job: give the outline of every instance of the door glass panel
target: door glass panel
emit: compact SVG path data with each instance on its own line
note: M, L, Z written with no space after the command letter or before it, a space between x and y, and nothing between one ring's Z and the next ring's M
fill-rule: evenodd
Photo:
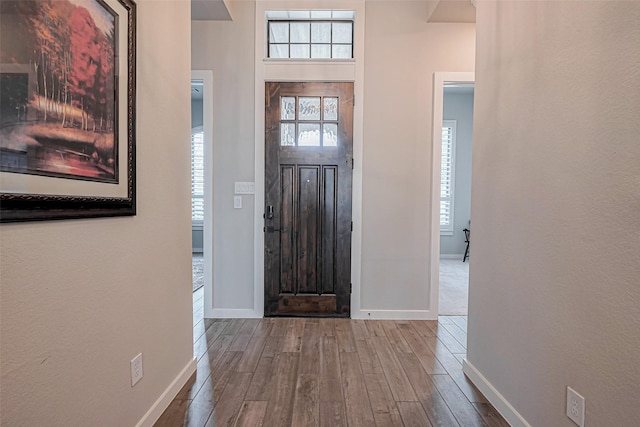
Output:
M352 46L350 45L333 45L332 48L332 54L333 52L332 58L344 59L348 59L352 58Z
M298 120L320 120L320 97L300 97L299 99Z
M323 120L332 121L338 121L338 98L332 97L324 97L324 115Z
M331 23L327 23L313 22L311 25L311 35L312 43L331 43Z
M307 44L293 44L291 45L290 46L290 53L291 51L290 57L293 58L310 58L310 46Z
M281 120L295 120L295 111L296 101L295 97L281 97Z
M269 23L269 43L289 43L289 22L280 23L274 22Z
M289 45L287 44L270 44L270 49L269 54L270 58L288 58L289 56Z
M281 146L295 146L296 128L295 123L281 123L280 126L281 142Z
M331 58L331 45L327 44L312 44L311 47L312 58Z
M333 23L332 34L332 43L352 43L352 23Z
M325 123L323 126L323 146L330 147L336 147L338 142L337 133L337 124L333 124Z
M291 43L309 43L310 39L310 23L306 22L300 23L291 23L290 30L290 39Z
M299 127L298 146L320 146L320 123L300 123Z

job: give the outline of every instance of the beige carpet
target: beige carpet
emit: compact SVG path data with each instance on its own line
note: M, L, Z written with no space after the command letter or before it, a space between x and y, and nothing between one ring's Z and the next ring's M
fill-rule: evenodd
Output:
M469 272L469 261L463 263L461 259L440 259L440 265L439 306L439 315L467 315L468 309L468 294Z

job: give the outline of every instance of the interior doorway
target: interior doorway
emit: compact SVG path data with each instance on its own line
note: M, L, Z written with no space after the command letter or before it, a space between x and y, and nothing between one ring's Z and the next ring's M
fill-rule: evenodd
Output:
M470 208L471 190L471 159L473 128L474 73L435 73L434 77L433 188L432 208L433 207L431 268L433 307L436 315L447 315L466 316L468 310L469 264L470 251L467 252L467 240L470 240L471 218Z
M191 89L191 117L192 121L191 144L191 185L192 239L192 276L194 303L194 316L207 317L212 309L212 246L212 184L212 147L213 77L211 71L194 71L192 72Z
M265 244L265 316L329 316L350 317L351 291L351 261L353 146L353 82L267 82L265 86L265 207L264 222Z
M440 246L440 259L439 276L440 280L439 311L441 315L468 315L469 258L468 243L470 239L471 168L472 151L474 83L445 83L443 101L443 130L441 171Z

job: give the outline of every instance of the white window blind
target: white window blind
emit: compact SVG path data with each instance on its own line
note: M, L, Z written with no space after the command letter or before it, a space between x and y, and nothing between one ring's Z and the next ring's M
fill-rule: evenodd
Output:
M442 234L448 234L453 233L454 185L455 140L456 140L456 120L443 120L442 135L441 170L441 192L440 215L440 226Z
M204 219L204 136L202 131L193 132L191 136L191 161L192 171L191 175L192 181L191 187L192 193L192 222L197 223L201 223Z

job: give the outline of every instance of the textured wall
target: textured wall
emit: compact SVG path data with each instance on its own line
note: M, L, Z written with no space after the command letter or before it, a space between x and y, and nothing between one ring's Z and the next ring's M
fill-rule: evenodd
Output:
M213 240L213 307L227 309L253 309L254 283L254 249L254 196L243 196L243 209L233 209L234 181L253 182L255 173L255 141L254 132L255 112L254 67L255 3L248 1L233 3L233 21L194 21L192 33L192 70L213 70Z
M468 359L532 426L574 426L565 415L565 387L569 385L586 397L586 426L628 426L640 424L640 354L640 143L640 2L595 2L533 1L529 2L478 2L475 132L474 136L472 217L474 235L470 271L469 338Z
M429 306L430 221L431 183L431 154L433 73L443 71L474 71L475 45L475 24L429 24L425 23L426 3L410 1L376 1L367 3L366 28L364 140L363 175L362 308L386 310L427 310Z
M188 144L190 125L189 108L190 54L190 9L187 0L158 2L140 0L138 4L137 177L137 216L133 217L0 225L0 382L1 422L3 426L79 425L134 426L192 358L192 309L190 263L190 152ZM143 351L144 377L133 389L130 382L130 359Z

